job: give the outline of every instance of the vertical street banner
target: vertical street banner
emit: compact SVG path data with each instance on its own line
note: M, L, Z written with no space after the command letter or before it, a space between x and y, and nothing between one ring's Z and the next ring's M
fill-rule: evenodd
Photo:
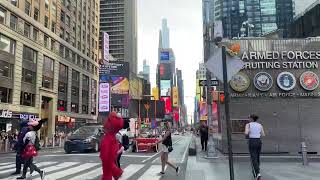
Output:
M179 98L178 91L178 87L173 87L172 90L173 101L172 106L174 107L178 107L179 105Z
M109 36L107 32L103 32L102 45L103 60L104 62L105 63L109 62Z
M200 120L204 120L203 121L208 119L208 115L207 117L208 114L207 109L207 103L203 101L201 101L200 104Z
M159 100L159 88L157 87L153 88L152 89L152 95L154 98L154 100Z
M109 112L110 110L110 87L109 83L100 83L99 88L99 112Z

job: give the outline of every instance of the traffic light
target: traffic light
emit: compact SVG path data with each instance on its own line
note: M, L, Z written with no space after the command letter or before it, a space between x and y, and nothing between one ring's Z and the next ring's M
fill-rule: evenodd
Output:
M220 92L219 95L219 99L220 103L224 103L225 101L225 96L224 92Z
M218 102L219 100L219 92L217 91L212 91L212 101L214 102Z

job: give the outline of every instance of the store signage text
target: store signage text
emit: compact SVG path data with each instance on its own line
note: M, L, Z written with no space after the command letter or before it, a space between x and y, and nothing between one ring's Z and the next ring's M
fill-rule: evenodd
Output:
M28 121L33 120L38 120L38 117L36 115L24 114L20 114L20 119L23 120L30 120Z
M6 109L2 110L0 114L0 118L12 118L12 112L8 110L4 110Z
M318 69L319 67L318 61L320 60L320 51L284 51L280 52L276 51L265 51L263 52L244 52L242 56L242 60L246 62L245 63L244 69ZM279 61L282 60L286 60L288 61L281 62Z

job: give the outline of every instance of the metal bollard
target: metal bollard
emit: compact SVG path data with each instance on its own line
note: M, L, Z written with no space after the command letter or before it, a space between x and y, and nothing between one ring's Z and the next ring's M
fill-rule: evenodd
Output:
M48 137L45 137L45 148L49 147L48 146Z
M4 143L5 141L5 152L8 152L9 150L9 140L7 139L5 139Z
M59 147L62 147L62 139L63 138L59 137Z
M54 149L55 145L55 137L52 137L52 146Z
M301 149L302 155L303 165L306 166L308 165L307 148L306 143L305 142L301 142Z

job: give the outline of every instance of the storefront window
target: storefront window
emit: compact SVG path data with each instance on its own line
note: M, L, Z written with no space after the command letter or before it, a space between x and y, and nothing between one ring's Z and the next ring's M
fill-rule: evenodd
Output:
M1 34L0 35L0 50L7 52L14 55L15 53L15 41Z
M1 76L3 77L12 78L13 70L13 65L8 63L4 61L1 61L0 59L0 78Z
M85 90L82 90L82 113L84 114L88 114L88 110L89 96L89 92Z
M244 120L246 119L242 120L231 120L232 124L232 133L244 133L245 130L245 126L248 122L248 120Z
M35 104L35 94L30 93L21 91L20 104L22 105L29 106L33 106L34 108Z
M0 103L12 103L12 89L9 89L4 87L0 87Z
M60 111L66 111L67 109L67 102L63 100L58 100L57 110Z

